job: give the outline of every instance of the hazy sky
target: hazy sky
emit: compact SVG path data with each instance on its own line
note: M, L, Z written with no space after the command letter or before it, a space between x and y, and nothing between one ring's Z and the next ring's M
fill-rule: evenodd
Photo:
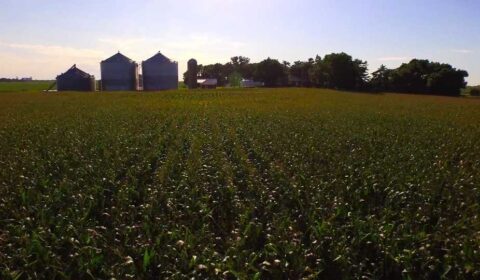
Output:
M179 62L180 78L186 67L186 61L194 56L201 64L228 61L231 56L242 55L250 57L252 61L259 61L269 56L287 61L304 60L314 56L343 51L369 62L369 68L371 72L383 63L390 67L396 67L414 57L449 63L470 73L469 84L480 84L480 0L203 0L129 0L21 0L0 0L0 77L31 76L40 79L52 79L75 63L82 69L99 77L99 62L119 51L140 63L159 51Z

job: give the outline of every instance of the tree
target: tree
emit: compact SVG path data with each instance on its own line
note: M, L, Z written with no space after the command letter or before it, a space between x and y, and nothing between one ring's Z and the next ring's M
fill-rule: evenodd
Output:
M448 64L444 64L422 60L414 59L407 63L402 64L399 68L392 70L389 81L389 88L394 91L410 93L420 93L456 96L460 95L460 90L466 86L465 78L468 77L468 73L463 70L457 70Z
M234 73L238 73L235 69L234 65L232 63L228 62L222 66L220 72L220 76L224 78L224 81L222 81L222 85L227 85L225 84L229 83L229 77Z
M299 61L294 62L293 65L291 65L289 69L289 73L291 77L295 77L301 80L301 85L304 86L311 86L312 84L310 76L311 69L312 69L314 65L314 61L311 57L309 60L305 62Z
M250 63L250 59L248 57L240 56L235 56L231 58L231 62L230 62L233 67L233 72L231 73L236 72L240 74L243 78L252 78L254 71Z
M253 79L256 69L256 68L258 64L256 63L248 63L250 64L243 65L240 71L239 71L243 78L248 79Z
M209 78L213 79L217 79L219 86L224 86L228 83L235 85L233 86L239 85L242 78L253 78L257 64L251 64L249 58L242 56L236 56L231 58L230 62L223 64L218 63L209 65L198 65L197 67L198 73L197 77L206 79ZM189 75L188 71L183 75L185 83L188 83Z
M241 74L237 72L234 72L228 76L228 84L232 87L240 87L242 79L242 78Z
M401 92L420 93L428 93L427 82L429 71L429 60L424 60L412 59L408 64L403 64L398 68L393 71L391 77L391 88L395 91Z
M189 77L190 75L188 69L187 71L183 73L183 80L185 85L188 85L189 83Z
M233 86L239 86L241 78L252 79L263 82L269 87L288 85L288 78L295 78L296 85L303 86L311 86L332 88L348 90L359 90L390 91L423 94L435 94L455 96L460 95L460 90L466 86L465 78L469 76L466 71L457 69L448 64L444 64L418 59L414 59L395 69L389 69L383 65L373 73L370 81L368 75L368 63L359 59L354 59L344 52L327 54L323 59L317 55L315 59L311 58L306 61L296 61L292 64L286 61L279 62L278 60L269 58L259 63L251 63L249 58L242 56L233 56L227 64L198 65L198 76L204 78L216 78L220 87L229 83ZM183 79L188 82L187 72Z
M308 77L309 75L309 80L314 86L319 87L327 87L328 85L328 75L327 70L323 62L321 57L317 55L315 59L312 63L312 65L309 70Z
M238 66L245 65L250 63L250 59L248 57L240 56L235 56L231 58L231 62L234 66Z
M358 60L360 59L356 59L352 62L354 63L355 75L355 89L360 90L361 90L365 89L368 83L368 64L366 61Z
M442 64L439 69L429 75L427 81L427 86L430 93L435 94L454 96L459 96L462 88L466 87L465 77L468 77L468 72L461 70L457 70L449 65Z
M203 66L201 65L197 65L196 70L196 75L192 75L187 69L187 71L183 73L183 80L185 85L187 86L189 85L189 81L190 77L196 76L194 77L196 78L201 75L201 74L203 71Z
M325 56L321 63L323 64L322 68L325 75L325 86L334 88L350 90L359 89L363 86L366 81L367 75L367 63L360 60L353 60L351 56L343 52L341 53L333 53Z
M379 68L379 69L372 73L372 77L370 80L370 89L376 91L387 91L389 88L389 81L391 73L392 70L388 69L385 65L382 64Z
M217 79L218 83L219 86L223 86L226 85L228 75L225 74L224 67L222 64L218 63L211 65L206 65L201 68L200 77L205 79L209 78L210 79Z
M470 90L470 95L473 96L480 96L480 88L478 87L472 87Z
M287 79L287 75L285 70L285 66L276 59L266 58L268 59L264 60L257 65L254 77L257 80L265 83L265 86L269 87L273 87L286 85Z

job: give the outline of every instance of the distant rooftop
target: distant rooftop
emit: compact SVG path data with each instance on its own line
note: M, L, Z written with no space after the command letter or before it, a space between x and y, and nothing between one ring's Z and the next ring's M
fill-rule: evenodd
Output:
M197 82L199 85L210 86L214 86L218 84L218 80L213 78L211 79L198 79Z

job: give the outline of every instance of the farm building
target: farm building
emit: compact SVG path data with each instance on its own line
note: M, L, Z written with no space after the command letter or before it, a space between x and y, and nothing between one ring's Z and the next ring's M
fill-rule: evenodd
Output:
M264 85L264 83L262 82L257 82L253 80L249 79L242 79L240 83L240 87L244 88L248 88L263 87Z
M216 88L218 84L218 80L216 79L201 79L197 80L197 83L200 88L207 89L214 89Z
M139 81L138 64L134 61L125 56L119 52L118 53L107 59L101 62L101 70L102 86L102 90L109 91L134 90L138 90L139 85Z
M69 69L69 70L56 77L57 89L59 91L95 91L95 77L81 70L74 65Z
M143 90L159 90L178 89L178 63L171 60L159 52L147 60L142 62L143 80Z

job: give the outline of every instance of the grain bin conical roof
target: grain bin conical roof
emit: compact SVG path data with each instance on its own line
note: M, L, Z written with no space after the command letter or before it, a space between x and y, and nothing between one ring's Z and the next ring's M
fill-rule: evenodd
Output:
M135 62L131 59L127 57L119 52L118 53L103 61L104 62L113 62L117 63L120 62L133 63Z
M162 63L169 62L167 63L171 63L175 62L171 60L160 52L159 52L153 56L145 61L146 62L151 62Z
M76 64L74 64L71 68L64 73L58 76L61 77L77 77L86 78L90 78L92 75L89 74L76 67Z

